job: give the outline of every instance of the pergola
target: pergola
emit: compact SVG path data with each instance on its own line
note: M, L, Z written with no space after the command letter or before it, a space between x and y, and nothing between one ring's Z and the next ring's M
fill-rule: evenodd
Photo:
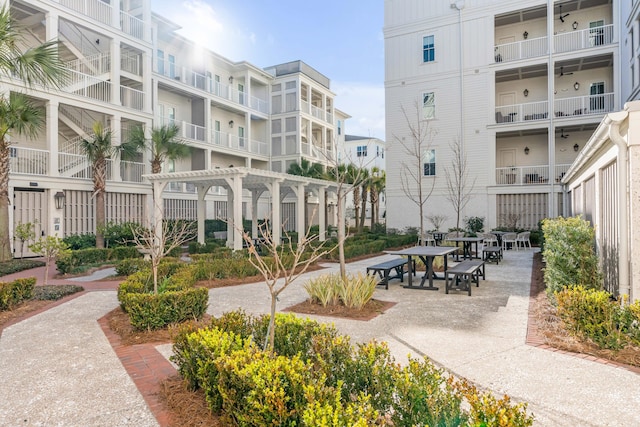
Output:
M317 193L319 204L323 208L326 204L325 193L330 192L337 193L338 184L330 181L244 167L215 169L142 175L152 183L154 205L153 210L154 220L157 228L164 216L162 200L162 193L169 182L182 182L193 184L197 190L197 214L198 242L203 244L205 240L205 227L206 209L205 196L211 187L218 186L227 189L227 245L235 250L242 249L243 244L242 229L242 210L243 190L251 191L252 221L252 236L258 237L258 201L265 192L269 193L272 199L271 214L272 236L274 242L280 242L282 229L280 205L283 199L292 194L297 198L296 207L296 227L299 243L305 234L305 193L311 191ZM326 240L326 218L325 209L321 208L318 213L319 229L319 240Z

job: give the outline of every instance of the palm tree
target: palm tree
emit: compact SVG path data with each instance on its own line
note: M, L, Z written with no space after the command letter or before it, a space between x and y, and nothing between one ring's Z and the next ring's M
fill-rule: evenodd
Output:
M64 76L64 67L58 56L57 42L53 41L22 51L23 41L22 30L11 18L9 7L5 5L0 10L0 75L9 77L22 79L28 87L38 84L45 86L58 86ZM28 101L26 97L12 93L7 97L0 95L1 108L0 117L0 261L10 260L12 256L10 247L9 232L9 179L8 181L10 142L5 138L13 132L34 136L40 127L41 120L36 113L36 109Z
M43 121L42 110L36 107L25 95L17 93L11 93L9 98L0 97L0 166L0 186L0 229L5 231L2 235L0 242L0 261L7 261L11 259L11 250L9 236L9 199L8 195L9 183L10 153L10 143L6 137L11 132L32 138L36 136L42 125Z
M81 148L91 165L93 178L95 205L96 231L96 248L104 248L104 229L106 222L105 197L106 189L107 167L107 159L114 157L120 148L112 144L112 131L104 128L102 122L96 122L93 126L93 136L89 139L83 139L81 142Z
M371 215L371 230L375 224L379 222L379 202L380 194L384 192L385 187L386 183L386 174L384 170L381 170L377 167L373 167L371 171L372 179L371 178L370 193Z
M287 171L288 174L299 176L321 179L324 177L325 173L321 164L317 163L311 163L308 159L302 158L299 164L297 163L292 163L289 167ZM305 190L304 200L305 208L305 228L308 228L309 224L308 211L307 207L308 203L308 194Z
M366 209L368 197L371 185L371 174L367 168L362 168L361 173L361 181L360 185L361 191L361 214L360 219L358 225L358 231L361 232L363 231L366 217Z
M147 138L147 134L144 127L138 126L133 129L128 139L122 146L128 154L140 150L148 150L151 156L150 160L152 173L156 174L161 172L163 163L167 160L174 160L187 157L191 152L190 147L179 137L180 131L179 127L174 124L168 124L160 127L151 129L150 138Z
M346 183L353 185L352 191L353 193L353 201L354 207L355 225L357 226L359 222L360 214L360 203L361 199L360 190L359 179L358 179L361 174L361 169L351 164L348 164L346 172Z

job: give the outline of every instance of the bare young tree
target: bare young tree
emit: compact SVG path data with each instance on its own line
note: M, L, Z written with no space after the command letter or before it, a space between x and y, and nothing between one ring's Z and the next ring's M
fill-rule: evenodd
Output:
M427 216L427 218L431 223L434 227L436 231L439 231L442 224L446 221L448 217L445 215L436 214L438 215L431 215Z
M141 252L148 255L150 259L153 275L154 293L158 294L158 268L162 258L166 257L171 251L194 238L196 234L196 224L194 221L174 220L163 220L159 218L149 227L141 227L131 226L133 237L132 241Z
M424 181L425 171L425 155L432 145L437 132L430 127L430 121L424 118L420 103L415 101L415 117L411 117L402 105L401 109L409 134L408 138L395 136L394 138L402 148L406 156L400 164L400 182L402 190L409 200L416 204L419 210L420 236L424 235L425 231L424 223L426 202L432 194L435 184L435 174L428 181Z
M302 240L295 245L290 238L285 239L286 243L281 245L273 240L268 224L262 222L259 226L258 232L261 237L260 252L257 248L254 240L248 233L241 231L249 252L249 261L262 275L269 290L271 298L270 313L270 319L268 327L267 339L263 348L272 350L274 346L275 332L275 319L278 297L287 287L307 271L309 267L332 250L325 248L325 242L317 242L319 235L311 235L309 227ZM264 256L269 256L268 261Z
M467 157L463 149L461 140L458 137L449 144L453 157L450 167L445 169L445 175L447 186L447 198L451 203L456 213L456 229L460 229L460 221L461 213L471 199L471 194L475 185L476 179L469 183L469 171Z

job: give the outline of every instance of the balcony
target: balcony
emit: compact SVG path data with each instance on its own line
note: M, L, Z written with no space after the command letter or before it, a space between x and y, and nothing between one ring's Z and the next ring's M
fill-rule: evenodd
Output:
M538 57L540 57L548 54L547 41L547 37L541 37L500 45L496 45L494 49L494 56L495 62L506 62Z
M123 11L120 11L120 23L113 22L113 6L107 2L100 0L57 0L58 3L66 7L82 14L104 24L122 29L123 32L140 40L144 40L144 29L145 25L143 21Z
M254 140L249 141L247 138L219 131L213 131L212 136L212 143L217 146L227 148L246 153L263 156L269 156L268 146L266 142Z
M548 184L550 180L549 177L549 165L540 165L538 166L504 167L496 168L496 185L535 185ZM558 183L564 175L571 165L569 164L562 164L554 166L555 172L552 177L553 182Z
M614 25L605 25L597 27L563 33L558 34L554 36L554 48L556 53L561 53L593 48L612 44L614 40Z
M32 149L13 146L10 149L9 169L12 174L18 174L37 175L44 176L48 175L49 161L49 152L46 150Z
M602 115L614 110L614 93L603 94L557 99L554 102L554 116L557 118L563 118L593 115ZM527 122L541 120L546 120L549 118L547 101L539 102L500 106L495 107L495 119L497 124L506 124Z

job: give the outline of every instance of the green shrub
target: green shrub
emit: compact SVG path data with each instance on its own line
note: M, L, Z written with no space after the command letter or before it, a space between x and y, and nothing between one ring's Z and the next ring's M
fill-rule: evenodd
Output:
M118 261L115 266L116 274L119 276L128 276L132 274L147 268L151 267L150 261L146 261L141 258L126 258Z
M484 217L471 216L473 217L467 217L464 219L466 228L468 232L472 234L476 234L483 231L484 225Z
M564 289L556 294L557 310L559 316L565 323L570 331L581 338L591 340L602 348L617 349L623 348L628 340L618 326L622 314L617 303L611 300L611 295L605 291L599 291L581 286L575 286Z
M41 300L54 301L75 293L84 291L84 288L82 286L74 285L48 285L44 286L35 286L33 294L33 299L37 300Z
M387 424L382 420L378 411L374 410L369 401L369 396L361 394L357 395L356 402L346 401L343 399L340 387L327 399L322 401L314 400L317 394L317 386L308 386L307 389L310 393L307 397L308 404L303 413L303 426L312 426L341 427L347 426L356 427L383 426Z
M121 296L121 304L129 316L132 326L138 330L153 330L162 328L170 324L183 322L192 319L200 319L205 312L208 304L208 290L204 288L191 288L178 291L169 291L157 294L145 293L126 293Z
M545 219L542 223L545 242L543 255L546 262L544 276L547 287L547 292L552 295L566 287L574 285L582 285L587 288L601 288L602 282L599 270L597 257L595 253L595 232L588 222L578 217L566 218Z
M17 279L11 282L0 282L0 311L11 310L16 305L33 297L33 292L36 281L36 277L32 277L28 278L23 278Z
M118 260L138 258L142 258L143 254L136 247L130 246L121 246L112 248L108 254L108 260Z
M96 244L96 238L94 234L75 234L64 237L63 240L71 250L78 250L82 249L95 248Z
M473 426L517 427L525 427L532 426L534 422L534 418L526 413L527 405L524 403L512 404L509 396L505 395L500 399L496 399L490 392L480 393L475 387L470 385L465 381L461 381L456 384L456 388L458 388L470 406L469 414L466 425Z
M27 259L16 259L0 263L0 276L3 276L30 269L44 266L45 264L43 261Z

